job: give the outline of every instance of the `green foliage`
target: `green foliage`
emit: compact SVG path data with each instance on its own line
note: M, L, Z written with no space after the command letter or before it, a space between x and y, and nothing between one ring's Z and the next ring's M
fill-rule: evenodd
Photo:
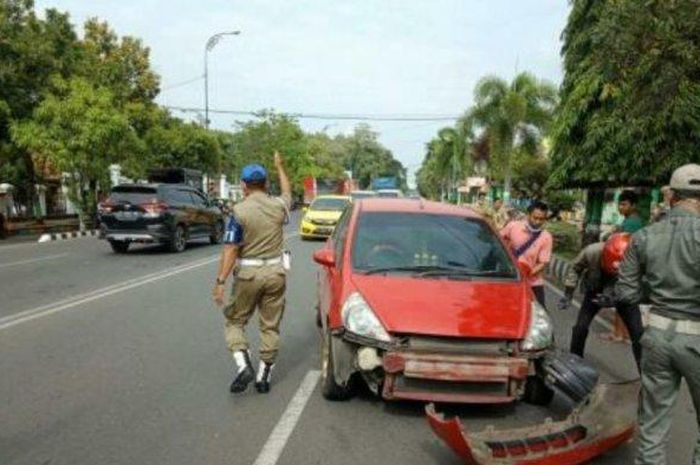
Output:
M55 84L56 93L47 96L35 111L32 119L14 124L12 128L13 139L19 146L45 157L59 170L70 174L70 191L72 199L79 205L83 214L90 215L94 212L96 191L99 185L108 186L108 166L143 153L143 146L127 117L115 107L115 96L108 88L95 86L81 78L74 78L68 81L60 81Z
M564 186L664 183L673 169L681 164L700 161L700 129L700 11L695 0L649 0L642 5L632 1L611 1L575 0L564 35L565 78L561 94L561 103L553 129L553 162L557 169L553 172L552 185Z

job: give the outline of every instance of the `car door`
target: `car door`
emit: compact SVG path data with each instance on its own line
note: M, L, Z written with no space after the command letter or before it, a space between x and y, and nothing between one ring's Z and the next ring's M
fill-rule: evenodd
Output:
M327 321L327 316L333 307L340 305L340 301L343 287L343 258L347 235L353 208L348 206L341 216L334 231L325 246L333 250L336 262L334 267L324 267L320 270L318 287L319 297L319 304L324 326Z
M213 218L209 209L209 202L207 198L196 190L191 190L189 191L194 207L194 221L196 224L196 234L201 235L210 235L212 230L212 222Z

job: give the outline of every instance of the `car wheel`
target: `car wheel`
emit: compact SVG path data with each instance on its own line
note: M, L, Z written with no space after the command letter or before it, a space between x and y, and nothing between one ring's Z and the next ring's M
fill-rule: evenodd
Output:
M540 406L547 406L552 402L554 395L554 391L546 385L543 379L539 376L529 376L526 381L524 399L528 403Z
M210 237L210 243L213 245L221 244L223 239L224 231L224 227L223 222L217 221L213 228L212 234Z
M171 239L168 243L168 247L170 251L175 253L179 253L185 250L186 246L186 233L185 228L181 225L177 225Z
M122 254L127 252L129 247L129 242L124 241L120 241L112 240L110 241L109 242L111 247L114 253L117 253Z
M334 374L333 353L333 342L332 337L329 331L324 331L322 335L321 352L321 382L322 394L326 399L334 401L342 401L350 399L353 395L352 383L349 380L348 385L343 386L336 383Z

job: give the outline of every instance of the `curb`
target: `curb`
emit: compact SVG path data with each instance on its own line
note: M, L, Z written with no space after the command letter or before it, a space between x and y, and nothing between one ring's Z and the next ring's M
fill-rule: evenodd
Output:
M89 230L87 231L76 231L61 233L42 234L39 238L37 242L41 243L60 240L64 240L73 239L81 237L95 237L99 236L100 230Z
M565 277L571 269L571 263L567 260L561 258L555 255L553 255L550 262L547 267L546 274L561 283L563 282Z

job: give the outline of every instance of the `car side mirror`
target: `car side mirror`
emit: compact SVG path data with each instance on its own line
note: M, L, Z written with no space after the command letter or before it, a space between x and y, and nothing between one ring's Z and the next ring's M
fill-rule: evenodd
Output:
M313 258L316 263L323 266L328 267L334 267L336 263L335 256L334 252L330 249L326 248L321 248L323 249L318 250L313 254Z
M527 263L521 260L518 260L518 267L520 271L524 278L529 279L532 275L532 267Z

